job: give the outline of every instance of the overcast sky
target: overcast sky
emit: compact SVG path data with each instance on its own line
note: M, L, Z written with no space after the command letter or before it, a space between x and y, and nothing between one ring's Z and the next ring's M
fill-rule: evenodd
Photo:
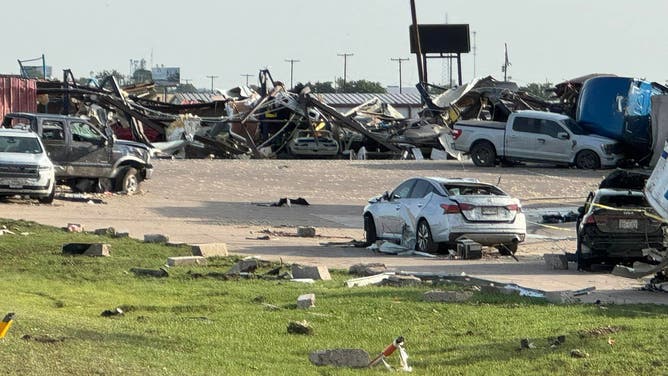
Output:
M214 87L226 89L245 82L244 74L253 74L252 83L260 69L268 66L274 78L289 83L291 66L284 59L298 59L294 66L294 81L332 81L343 75L343 60L338 53L354 53L348 60L348 80L367 79L386 85L398 85L398 64L389 58L411 58L403 67L403 86L413 86L417 81L415 58L409 52L408 28L411 22L410 0L238 0L234 1L112 0L34 0L30 2L11 0L2 2L3 36L0 73L15 74L19 72L17 61L45 55L47 64L53 66L54 76L62 77L62 69L71 68L76 77L89 75L90 71L113 69L129 75L131 59L146 59L148 64L181 67L181 79L190 79L197 87L210 87L209 75L219 76L214 82ZM501 77L504 42L509 45L510 77L521 83L544 81L556 82L593 72L612 73L663 82L668 79L668 28L665 21L668 9L667 0L645 0L634 2L618 0L507 0L503 1L439 0L416 0L420 23L468 23L477 36L476 74ZM429 81L436 84L447 82L447 70L440 61L431 61L429 68ZM463 56L464 82L473 78L473 53Z

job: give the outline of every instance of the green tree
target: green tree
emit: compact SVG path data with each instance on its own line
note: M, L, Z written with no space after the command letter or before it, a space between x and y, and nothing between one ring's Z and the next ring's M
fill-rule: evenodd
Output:
M374 82L366 80L349 81L345 83L345 87L343 87L343 79L338 79L337 83L342 90L342 92L351 93L378 93L383 94L387 92L385 88L378 82Z
M94 77L99 81L102 81L105 77L110 76L114 76L120 85L122 85L126 83L127 79L127 77L119 72L115 70L104 70L99 72L95 73Z
M521 91L524 91L534 96L545 100L550 99L551 93L546 91L554 86L550 82L546 82L544 83L530 83L527 85L520 88Z

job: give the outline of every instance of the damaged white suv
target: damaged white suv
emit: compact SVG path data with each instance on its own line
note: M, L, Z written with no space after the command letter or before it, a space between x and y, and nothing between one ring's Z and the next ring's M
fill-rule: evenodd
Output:
M16 129L0 129L0 197L23 195L38 199L41 203L50 203L54 200L55 188L55 173L54 167L48 156L38 135L31 131Z

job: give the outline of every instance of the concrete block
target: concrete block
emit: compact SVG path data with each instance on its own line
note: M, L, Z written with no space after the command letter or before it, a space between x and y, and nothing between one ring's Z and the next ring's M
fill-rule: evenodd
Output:
M297 300L297 308L302 309L308 309L315 306L315 294L311 293L312 294L308 294L300 295Z
M313 327L305 320L300 322L292 321L288 323L287 332L291 334L296 334L313 335L314 333Z
M387 271L385 264L379 263L371 263L367 264L355 264L349 268L349 274L361 276L371 276L383 273Z
M211 257L217 256L224 257L228 256L228 251L226 243L206 243L204 244L198 244L192 245L192 254L196 256Z
M111 236L114 238L129 238L129 232L117 232L113 235Z
M171 267L172 266L200 265L206 265L207 261L204 257L198 256L179 256L177 257L169 257L167 261L167 265Z
M579 300L572 291L549 291L544 293L544 297L550 302L556 304L564 304L575 303L579 302Z
M144 237L144 242L147 243L165 243L169 242L169 237L165 235L161 234L145 234Z
M544 254L543 257L548 267L555 270L568 270L568 263L567 258L565 254L553 254Z
M331 280L331 276L329 272L327 267L323 266L307 265L301 265L295 264L291 266L291 271L294 278L298 279L309 278L316 280Z
M423 281L419 278L411 275L390 275L379 284L381 285L398 287L413 286L420 285Z
M69 243L62 246L62 254L75 255L98 256L103 256L107 257L110 256L111 245L103 243Z
M306 226L302 227L298 227L297 230L297 235L300 237L315 237L316 235L316 228L314 227L309 226Z
M114 228L113 227L109 227L107 228L102 228L94 230L94 234L104 236L109 236L113 237L114 236L116 232Z
M428 302L463 302L468 300L474 293L470 291L429 291L423 294L423 299Z
M309 354L309 359L314 365L319 366L350 367L348 368L366 368L370 361L369 353L362 349L332 349L330 350L321 350L315 351Z

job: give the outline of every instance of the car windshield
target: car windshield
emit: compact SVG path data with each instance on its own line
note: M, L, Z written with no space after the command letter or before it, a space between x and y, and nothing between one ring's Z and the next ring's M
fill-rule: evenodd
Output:
M33 137L5 136L0 136L0 152L24 153L37 154L42 153L42 149L40 144L37 138Z
M496 187L488 185L476 184L450 183L446 183L442 185L446 191L450 196L457 195L504 195L506 194Z
M648 207L650 206L643 195L608 195L600 197L598 203L602 205L617 208L631 208Z
M572 119L568 118L562 122L571 132L577 135L588 135L589 133L580 125Z

